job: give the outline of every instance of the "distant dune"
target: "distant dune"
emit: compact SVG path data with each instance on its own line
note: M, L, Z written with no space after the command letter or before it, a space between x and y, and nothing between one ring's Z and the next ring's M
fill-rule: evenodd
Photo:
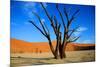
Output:
M32 53L32 52L36 53L49 52L50 52L50 50L48 42L32 42L34 43L30 42L28 42L21 40L13 39L12 38L10 42L11 48L11 53ZM94 50L95 48L95 44L81 44L75 43L71 43L66 46L66 51L72 51L85 50ZM53 44L54 47L56 43L55 41L52 42Z

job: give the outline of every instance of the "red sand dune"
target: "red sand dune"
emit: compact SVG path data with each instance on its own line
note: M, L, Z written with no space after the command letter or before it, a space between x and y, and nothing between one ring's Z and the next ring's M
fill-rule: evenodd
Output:
M11 52L14 53L24 53L29 52L27 53L37 52L35 53L40 52L38 53L45 52L50 52L50 50L48 42L32 42L34 43L27 42L20 40L15 39L11 39L11 43L10 41L11 45ZM80 50L84 50L95 49L95 44L81 44L75 43L71 43L67 45L66 48L67 51L71 51ZM55 41L52 42L53 44L54 47L56 43Z

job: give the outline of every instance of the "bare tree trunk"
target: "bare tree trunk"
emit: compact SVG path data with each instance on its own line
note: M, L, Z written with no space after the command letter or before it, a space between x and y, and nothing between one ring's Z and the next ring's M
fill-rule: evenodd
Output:
M59 55L61 59L62 57L62 47L60 43L59 48Z
M53 55L55 56L55 52L50 39L48 38L50 48Z
M62 54L61 58L64 59L62 58L66 58L66 47L68 43L66 42L62 47L62 52L61 52Z
M59 57L58 50L56 50L55 53L55 59L58 59Z
M62 58L60 59L66 58L66 54L64 48L62 48Z
M64 48L62 45L60 45L59 50L60 57L61 59L66 58L66 56Z
M50 48L53 54L55 59L58 59L59 57L58 53L58 49L56 50L55 51L52 45L51 41L48 37L49 44L50 46ZM58 46L58 43L57 44ZM58 47L57 46L57 48L58 48Z
M64 8L64 13L66 17L67 21L67 26L66 23L64 20L63 15L58 6L57 4L56 7L58 11L58 12L60 15L62 22L62 26L64 27L64 31L62 31L64 32L60 31L61 27L61 22L60 24L58 19L58 22L56 16L50 16L48 11L46 9L42 3L41 4L42 8L43 8L46 15L50 22L51 26L52 27L54 32L56 36L56 43L57 41L55 49L54 48L51 41L49 29L48 28L45 24L46 23L43 24L40 17L37 13L33 12L32 13L38 18L39 22L42 27L42 29L36 25L34 21L28 21L33 24L31 25L34 25L40 32L42 34L48 39L50 49L51 49L52 54L53 54L55 59L61 58L60 59L66 58L66 52L65 54L67 44L70 42L75 42L78 38L79 40L80 35L79 37L74 37L73 40L70 39L72 35L77 29L78 28L73 29L71 33L69 35L68 33L70 29L69 28L72 23L72 22L76 17L75 18L76 14L80 11L78 10L74 13L73 14L71 18L69 20L69 17L65 7ZM62 34L63 36L63 37L62 39ZM65 33L63 34L61 33ZM66 42L67 41L69 42Z
M59 57L59 52L58 54L59 50L59 38L57 36L57 40L55 52L56 57L54 58L58 59Z

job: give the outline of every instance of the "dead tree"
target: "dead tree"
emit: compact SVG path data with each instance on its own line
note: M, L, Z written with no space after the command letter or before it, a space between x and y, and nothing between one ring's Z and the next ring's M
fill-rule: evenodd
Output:
M62 58L60 59L66 58L65 50L68 43L73 42L74 42L80 38L80 35L79 37L75 37L75 35L73 38L73 33L76 32L79 27L73 28L75 29L70 30L70 27L73 21L76 17L76 16L79 12L79 9L75 11L71 17L70 19L67 11L65 7L64 6L63 11L67 21L64 21L64 19L62 13L59 8L58 4L56 4L56 8L60 16L62 22L60 23L59 24L59 19L58 21L55 15L51 16L50 15L49 13L42 3L40 3L47 17L48 18L52 28L56 37L56 47L54 48L52 44L52 42L50 36L50 32L47 26L44 21L41 21L41 19L39 15L37 13L33 12L32 12L38 19L41 25L42 29L38 27L35 23L35 22L30 20L29 22L31 23L44 35L48 40L51 51L54 56L55 59ZM62 27L60 26L63 26L64 30L62 33L61 29Z

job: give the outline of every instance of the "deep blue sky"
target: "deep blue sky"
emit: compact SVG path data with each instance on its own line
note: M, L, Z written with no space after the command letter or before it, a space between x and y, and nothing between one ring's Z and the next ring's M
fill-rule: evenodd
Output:
M34 20L39 27L41 28L37 18L32 13L32 11L36 12L40 16L42 21L45 21L46 24L49 28L51 32L50 35L51 33L51 39L54 40L55 40L55 36L53 32L52 27L51 27L48 19L45 14L43 9L42 9L40 4L37 2L31 2L15 1L11 1L11 38L14 38L30 42L40 42L47 41L47 40L33 25L28 22L30 20ZM66 4L67 5L63 4L59 4L59 8L61 11L62 13L64 5L68 11L69 9L69 12L70 18L71 16L75 10L80 9L80 11L77 17L74 21L71 27L72 28L77 27L75 26L80 26L80 28L78 30L81 32L77 32L73 35L78 36L82 35L81 36L81 38L76 42L83 43L95 43L95 7L93 6L84 5L80 5ZM56 8L55 7L55 3L44 3L45 8L47 9L51 16L52 15L56 15L56 16L59 21L60 22L61 22L61 18L60 18ZM63 21L66 21L65 16L64 18L65 20ZM63 32L63 29L62 30Z

